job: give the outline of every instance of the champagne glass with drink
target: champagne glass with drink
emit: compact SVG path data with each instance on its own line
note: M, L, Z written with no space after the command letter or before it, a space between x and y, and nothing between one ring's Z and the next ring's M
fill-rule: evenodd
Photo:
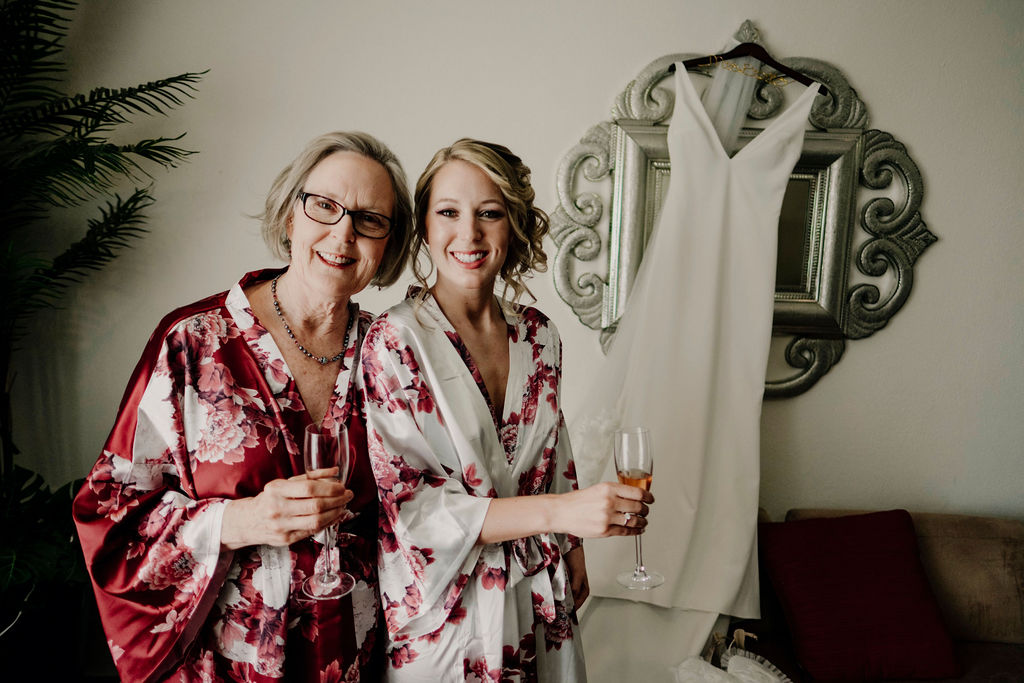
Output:
M303 582L303 592L312 599L323 600L339 598L351 592L355 583L354 577L347 573L335 570L335 560L339 553L336 547L337 533L336 525L331 525L315 534L315 538L322 546L312 575ZM347 433L344 425L328 428L322 428L316 425L308 425L305 431L304 440L304 463L306 472L328 468L337 467L339 471L338 478L347 483L350 461Z
M630 427L617 430L614 435L614 459L618 478L621 483L637 487L646 490L650 490L653 473L653 455L651 447L649 430L643 427ZM635 537L635 566L633 570L617 575L617 582L629 589L645 590L660 586L664 581L664 577L659 573L647 570L643 562L641 535Z

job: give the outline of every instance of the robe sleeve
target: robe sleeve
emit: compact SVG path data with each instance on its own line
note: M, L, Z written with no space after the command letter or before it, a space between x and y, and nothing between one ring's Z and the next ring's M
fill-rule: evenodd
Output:
M561 340L553 323L549 321L547 325L549 332L554 338L557 344L556 389L555 395L558 408L558 429L556 446L555 469L551 490L552 493L560 494L578 490L579 486L569 433L561 408L562 350ZM563 556L572 549L582 545L582 539L571 534L557 534L560 552Z
M448 432L421 365L430 361L414 352L415 342L402 339L402 330L383 317L370 326L362 352L369 453L381 503L379 574L382 603L389 633L412 637L432 632L441 626L451 612L474 569L483 547L476 544L492 498L476 494L464 479L475 471L471 463L465 473L459 457L459 447Z
M556 447L556 467L551 492L558 494L570 492L578 489L578 484L569 436L564 417L560 413L559 418L558 440ZM556 534L559 544L560 551L563 556L568 552L582 544L582 540L578 537L571 534Z
M75 499L73 512L111 653L123 680L149 681L174 666L195 637L218 594L233 554L220 551L220 536L225 499L197 499L192 488L184 428L185 332L179 328L161 335L162 325L151 339L129 383L112 430L101 455Z

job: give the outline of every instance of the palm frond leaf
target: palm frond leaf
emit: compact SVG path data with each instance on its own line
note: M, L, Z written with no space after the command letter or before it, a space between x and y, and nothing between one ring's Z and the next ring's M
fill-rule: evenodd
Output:
M25 157L12 159L4 178L3 194L11 193L30 206L44 206L73 207L109 190L122 177L136 177L140 175L135 161L120 152L120 146L100 140L79 140L62 138L56 140L41 142Z
M188 157L196 153L194 150L188 150L169 143L177 142L183 138L184 134L171 138L164 137L145 140L130 144L120 146L120 152L125 155L131 155L168 168L175 168ZM149 173L140 166L138 168L149 177Z
M21 106L28 106L60 94L54 87L66 69L64 62L59 58L70 20L67 14L78 5L72 0L4 0L0 5L0 111L6 112Z
M22 282L18 306L19 317L40 309L57 307L60 298L70 285L80 282L91 272L99 271L117 256L121 250L130 246L132 241L146 232L144 210L154 202L148 188L137 188L131 195L122 199L118 194L100 210L100 217L88 220L88 228L84 237L58 256L46 267L39 268Z
M144 161L167 167L175 167L194 152L172 144L184 137L180 135L173 138L164 137L117 145L98 137L82 138L61 138L25 147L22 156L13 155L6 168L0 171L0 197L14 201L20 201L31 207L53 206L64 207L77 206L109 190L125 178L138 181L153 178L143 165Z
M116 89L94 88L89 94L56 98L29 109L22 109L0 115L0 138L18 138L26 135L41 134L81 137L108 130L118 124L125 123L131 114L166 114L169 109L182 105L186 99L193 98L197 83L207 71L186 73L132 87Z

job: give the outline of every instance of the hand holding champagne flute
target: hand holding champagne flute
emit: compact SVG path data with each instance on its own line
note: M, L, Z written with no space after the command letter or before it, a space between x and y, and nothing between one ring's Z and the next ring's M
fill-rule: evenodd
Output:
M312 599L323 600L339 598L351 592L355 583L354 577L347 573L335 571L334 560L338 552L336 545L337 534L336 525L332 524L315 535L317 541L323 545L313 574L303 582L303 592ZM305 431L304 446L304 464L307 472L338 467L338 478L343 482L347 482L350 465L347 432L343 426L330 429L322 429L315 425L308 425Z
M653 475L653 456L651 448L649 430L643 427L631 427L616 430L614 437L614 459L618 478L621 483L650 491ZM617 583L631 589L645 590L660 586L664 581L664 577L656 572L649 572L644 565L642 553L641 535L635 535L635 566L633 570L617 575Z

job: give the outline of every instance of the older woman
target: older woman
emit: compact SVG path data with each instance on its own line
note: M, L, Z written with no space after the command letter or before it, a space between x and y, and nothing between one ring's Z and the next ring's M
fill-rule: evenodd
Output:
M390 285L404 269L411 231L411 205L402 168L393 154L376 139L361 133L331 133L315 139L276 179L267 199L262 232L272 251L288 260L288 268L247 273L232 289L176 310L160 321L135 371L102 454L75 500L74 512L111 652L124 681L341 681L376 680L380 670L376 557L377 494L366 456L366 440L357 382L360 344L371 318L350 299L369 284ZM351 594L336 600L307 600L299 587L313 571L318 548L311 534L355 513L340 553L341 568L356 578ZM307 425L346 426L356 454L347 489L330 469L304 475L301 434Z
M548 228L545 214L534 206L528 167L504 146L463 139L436 154L417 184L415 249L428 252L437 277L428 289L422 267L415 270L422 288L371 324L362 352L370 455L382 503L380 570L381 593L389 636L386 681L583 681L586 676L573 613L589 593L580 537L638 534L644 527L651 494L630 486L607 482L579 491L560 405L561 345L555 326L538 310L514 302L526 289L522 277L546 264L541 242ZM498 278L513 301L494 296Z

